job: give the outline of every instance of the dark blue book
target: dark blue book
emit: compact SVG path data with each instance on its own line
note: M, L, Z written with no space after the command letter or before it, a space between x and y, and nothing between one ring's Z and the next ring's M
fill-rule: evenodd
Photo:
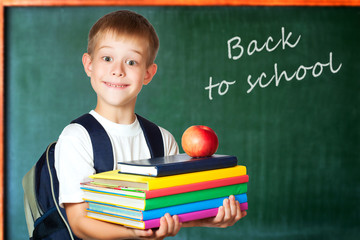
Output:
M216 169L237 166L237 159L235 156L225 155L218 155L216 154L209 157L197 158L193 158L188 155L184 153L184 154L173 155L169 156L153 158L143 160L139 160L127 162L118 162L119 172L122 173L159 177L160 176L166 176L178 174Z

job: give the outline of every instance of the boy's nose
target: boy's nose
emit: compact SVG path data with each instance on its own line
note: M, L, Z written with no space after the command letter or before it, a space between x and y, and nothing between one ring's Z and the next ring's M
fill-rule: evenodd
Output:
M113 72L112 75L122 77L125 75L121 72L117 73L115 72Z
M113 76L124 77L125 75L124 67L120 64L121 65L117 65L116 68L115 66L112 72L112 74Z

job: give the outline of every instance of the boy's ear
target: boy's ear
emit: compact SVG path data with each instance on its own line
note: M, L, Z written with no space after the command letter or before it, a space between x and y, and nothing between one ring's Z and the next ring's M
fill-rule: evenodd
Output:
M92 76L91 75L92 69L92 64L91 57L88 53L84 53L82 58L82 62L84 67L84 69L88 77Z
M157 65L154 63L150 65L147 69L144 80L144 85L145 85L149 84L152 79L156 73L157 71Z

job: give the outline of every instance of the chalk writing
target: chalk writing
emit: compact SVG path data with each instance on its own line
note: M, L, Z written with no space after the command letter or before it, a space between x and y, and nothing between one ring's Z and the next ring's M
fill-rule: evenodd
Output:
M229 82L225 80L224 80L220 83L212 84L212 77L210 77L209 80L209 86L205 87L206 90L209 90L209 99L212 100L212 88L217 87L218 87L218 94L221 95L225 95L229 89L229 85L231 85L235 83L236 81ZM224 85L225 87L225 89L223 91L222 89Z
M270 47L270 42L271 44L275 41L273 39L270 35L267 40L262 46L263 47L258 48L258 42L255 40L250 41L250 42L247 48L247 54L250 56L254 54L256 52L260 52L264 50L264 48L267 52L271 52L273 51L281 45L282 49L285 50L286 46L290 47L291 48L295 48L298 43L299 43L301 36L300 34L297 39L294 43L290 43L288 39L292 36L292 32L289 32L285 39L285 29L283 26L281 29L281 37L279 41L272 47ZM237 60L242 57L242 56L244 52L244 48L241 44L241 38L238 36L236 36L227 41L228 51L228 58L233 60ZM238 50L239 54L235 56L232 55L234 49ZM232 45L233 41L236 41L236 45Z
M307 66L301 65L300 65L296 71L290 76L288 76L288 74L285 70L280 73L280 76L278 73L278 66L276 62L274 65L274 73L271 77L271 78L267 80L267 74L263 72L262 72L255 82L251 82L251 75L249 75L247 81L250 86L250 87L247 91L247 93L249 93L253 90L256 85L259 85L259 87L264 88L268 86L269 84L275 80L275 85L278 86L283 76L286 81L290 81L293 79L302 80L306 77L307 71L308 71L312 70L311 75L316 78L320 76L323 72L323 68L329 66L330 72L335 73L337 73L340 69L342 65L340 63L336 70L333 68L332 53L333 52L330 52L329 57L329 62L325 63L316 62L314 65L306 67Z
M311 75L312 77L316 78L322 75L323 71L328 70L333 74L339 72L342 66L342 63L338 63L334 68L333 53L330 51L328 61L324 62L318 61L311 65L307 65L303 64L299 65L295 71L279 70L281 67L278 63L274 63L274 71L269 74L263 72L255 79L250 73L247 78L247 83L249 87L246 92L251 93L256 87L265 88L273 83L278 87L281 81L290 81L294 79L300 81ZM256 40L251 40L247 46L243 46L241 37L237 36L230 38L227 42L227 51L228 59L234 61L240 60L244 55L251 56L256 53L265 51L270 53L277 49L285 50L289 48L296 48L301 39L301 34L294 38L292 32L287 32L283 26L281 29L281 35L277 41L270 35L264 43L260 43ZM209 100L213 100L213 89L217 90L217 94L221 96L225 95L229 90L230 86L236 84L236 80L232 81L222 80L221 82L213 83L213 79L211 75L209 78L209 85L205 87L205 90L209 91Z

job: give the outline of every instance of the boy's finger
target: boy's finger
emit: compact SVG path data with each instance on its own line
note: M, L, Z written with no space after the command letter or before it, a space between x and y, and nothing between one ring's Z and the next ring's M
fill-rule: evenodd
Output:
M217 223L222 222L224 218L225 214L224 208L225 207L221 206L218 208L218 212L215 218L214 217L214 222Z
M182 223L181 225L181 223L178 216L176 215L174 215L173 218L175 224L174 225L174 229L172 233L172 236L174 236L180 231Z
M170 234L174 231L175 225L175 223L173 219L169 213L166 213L164 216L166 220L168 228L167 226L167 233L165 234Z
M234 196L232 194L229 198L230 204L231 217L232 219L236 217L237 213L237 210L238 206L237 201L236 201Z
M167 221L164 216L160 218L160 225L159 229L155 231L156 238L157 237L165 236L167 234L168 230L168 225Z
M138 229L134 229L134 234L139 237L151 237L153 235L153 231L152 229L142 230Z
M230 201L229 199L225 199L223 203L224 211L225 213L223 221L229 221L231 218L231 212Z
M239 205L238 201L235 201L235 209L233 213L232 211L232 218L229 220L228 225L228 226L232 226L233 225L239 220L240 220L240 219L242 215L240 208L240 203Z
M236 222L241 219L242 215L241 208L240 209L240 204L237 200L236 202L236 209L235 222Z

